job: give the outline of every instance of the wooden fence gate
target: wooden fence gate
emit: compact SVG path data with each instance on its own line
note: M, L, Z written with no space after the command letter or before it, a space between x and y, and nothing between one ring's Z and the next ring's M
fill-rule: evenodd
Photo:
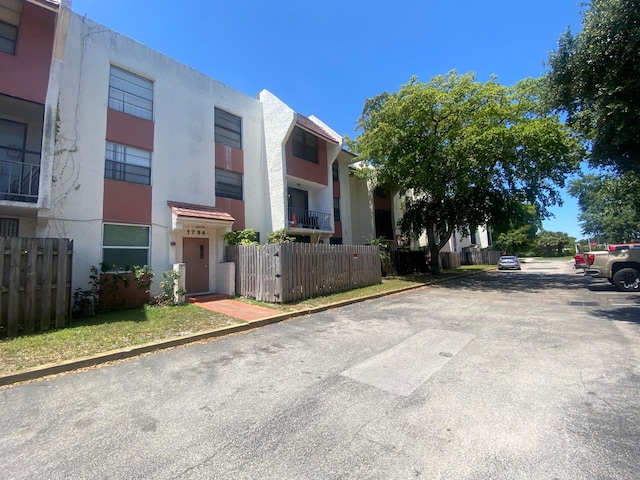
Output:
M238 295L268 302L285 303L380 283L382 278L379 247L375 246L285 243L259 246L228 246L226 252L227 256L226 260L236 264L236 291Z
M26 238L0 237L0 337L12 337L65 326L70 318L71 276L73 241L68 239L46 238Z

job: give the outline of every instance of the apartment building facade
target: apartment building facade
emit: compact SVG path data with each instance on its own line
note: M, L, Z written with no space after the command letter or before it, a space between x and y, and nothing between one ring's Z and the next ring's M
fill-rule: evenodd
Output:
M224 233L253 227L263 244L270 232L283 229L303 242L353 243L348 170L354 156L342 150L342 138L318 118L301 115L265 89L255 98L238 91L140 43L72 12L67 4L44 0L2 0L0 68L16 74L0 78L0 229L8 236L59 237L74 239L73 287L86 285L91 267L121 270L132 265L150 265L157 274L183 263L186 268L186 288L189 293L233 292L232 266L224 262Z

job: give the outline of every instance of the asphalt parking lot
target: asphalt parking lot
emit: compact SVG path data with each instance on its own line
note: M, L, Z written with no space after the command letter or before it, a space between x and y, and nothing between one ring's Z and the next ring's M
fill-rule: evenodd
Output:
M314 314L208 342L153 354L112 365L0 390L0 448L4 456L1 478L163 478L302 479L348 478L537 479L637 479L640 457L640 296L617 292L607 284L580 276L567 262L524 263L522 271L496 271Z

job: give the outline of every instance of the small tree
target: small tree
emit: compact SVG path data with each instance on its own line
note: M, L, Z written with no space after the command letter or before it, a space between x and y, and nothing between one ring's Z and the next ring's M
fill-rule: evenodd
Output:
M250 228L248 229L228 232L224 237L224 238L228 245L257 245L258 243L256 234L254 230Z
M295 241L295 238L288 235L284 229L280 229L270 233L268 236L268 243L270 244L291 243Z

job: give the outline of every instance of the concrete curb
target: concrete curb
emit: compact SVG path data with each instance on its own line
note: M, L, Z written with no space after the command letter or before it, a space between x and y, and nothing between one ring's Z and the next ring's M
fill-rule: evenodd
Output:
M233 326L208 330L189 335L127 348L120 349L63 362L35 367L10 374L0 376L0 387L33 380L111 362L130 358L152 352L176 347L204 340L248 331L268 325L303 316L386 296L430 287L436 284L472 275L486 272L491 270L486 270L481 272L470 272L439 280L429 284L410 286L357 298L312 308L279 314Z

